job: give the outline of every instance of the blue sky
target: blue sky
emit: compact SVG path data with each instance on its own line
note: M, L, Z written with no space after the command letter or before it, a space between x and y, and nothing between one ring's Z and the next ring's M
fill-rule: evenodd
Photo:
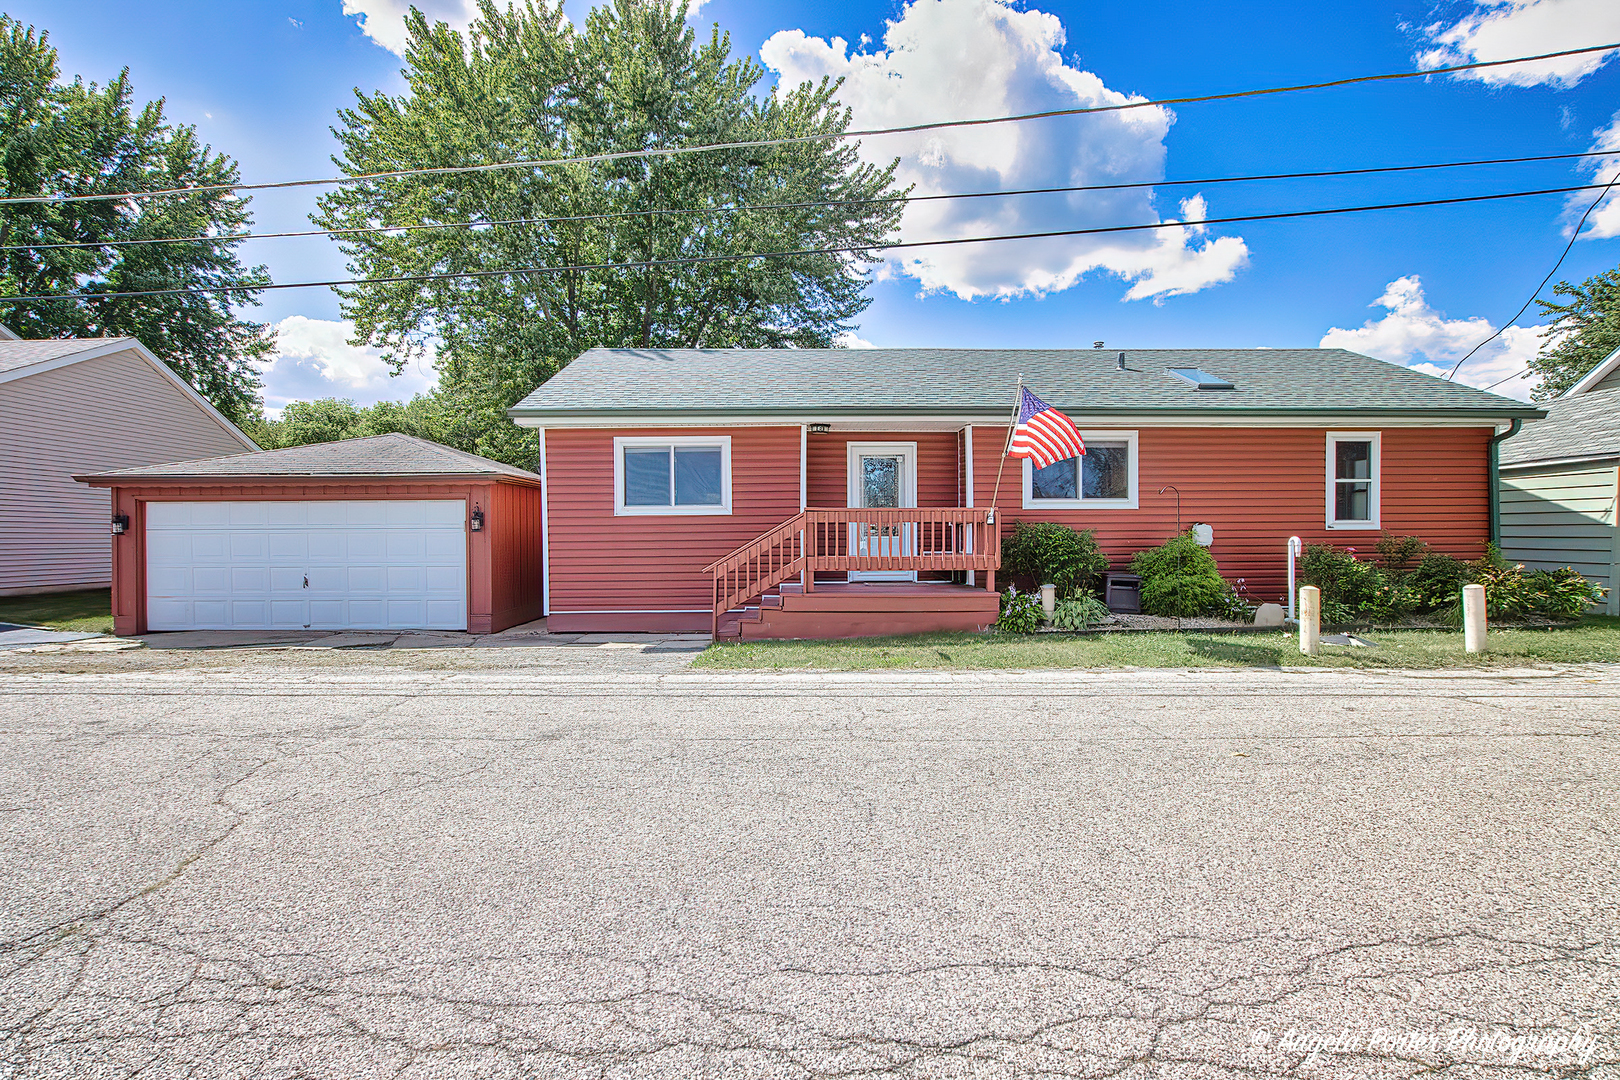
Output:
M1558 196L1493 204L1227 226L1109 240L980 245L887 265L856 336L875 345L1223 347L1340 345L1427 369L1446 366L1511 316L1556 258L1580 209ZM730 31L734 50L759 56L784 78L848 75L846 96L862 126L1063 107L1127 95L1160 98L1401 70L1451 59L1489 59L1620 41L1620 5L1610 0L1533 0L1295 5L1225 2L1130 4L1044 0L921 0L901 2L706 0L692 19ZM1103 117L1069 118L919 140L869 140L864 150L875 158L901 155L904 174L926 192L1339 168L1604 149L1602 180L1620 170L1620 63L1614 53L1530 70L1504 69L1486 79L1445 77ZM334 114L359 90L401 89L396 49L402 0L219 3L215 0L10 0L7 13L49 31L67 74L103 82L127 65L140 98L166 97L170 115L239 160L248 181L329 175ZM1025 198L908 215L907 238L1206 217L1589 183L1599 167L1564 162L1419 175L1170 188L1106 199ZM427 368L390 379L372 351L347 345L334 294L314 289L268 293L259 314L279 326L282 353L265 374L266 405L333 394L364 402L407 396L432 382ZM341 255L328 240L257 241L243 251L282 281L344 276ZM1558 276L1574 281L1620 264L1620 198L1600 209ZM1515 371L1537 346L1535 309L1463 370L1468 381L1488 382ZM308 190L260 195L253 204L260 229L303 228L314 197ZM430 15L464 23L467 0L419 0Z

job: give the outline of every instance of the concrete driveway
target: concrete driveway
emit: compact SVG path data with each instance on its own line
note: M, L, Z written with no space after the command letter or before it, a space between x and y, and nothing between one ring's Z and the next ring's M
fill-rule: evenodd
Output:
M382 665L326 667L285 654L203 668L8 670L0 682L0 1076L726 1076L1407 1076L1449 1063L1448 1076L1609 1075L1620 1055L1619 671L1404 677L1328 672L745 676L645 666L428 671Z

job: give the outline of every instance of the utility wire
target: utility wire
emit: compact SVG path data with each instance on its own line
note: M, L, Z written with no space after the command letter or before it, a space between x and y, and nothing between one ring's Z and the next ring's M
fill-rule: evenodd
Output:
M1080 185L947 194L899 195L869 199L808 201L712 207L636 210L567 216L429 223L407 225L202 236L145 238L96 242L69 242L3 245L0 251L87 249L177 243L220 242L324 236L328 237L472 227L562 224L584 221L732 213L760 210L805 209L862 205L993 198L1058 193L1070 193L1164 187L1212 185L1243 182L1340 177L1513 164L1612 156L1612 151L1582 152L1361 168L1090 185Z
M209 286L117 292L0 296L0 303L44 302L66 300L95 300L209 293L252 293L273 290L485 278L547 273L646 269L669 266L696 265L774 258L865 253L876 251L1118 233L1167 228L1199 228L1211 225L1324 216L1376 211L1483 202L1594 190L1597 184L1436 199L1248 215L1187 221L1168 220L1154 223L983 236L720 255L680 257L643 261L515 268L240 286Z
M1571 250L1587 220L1591 214L1620 180L1620 170L1606 185L1602 185L1599 194L1588 207L1572 231L1568 242L1551 269L1514 316L1501 325L1497 330L1459 359L1447 375L1447 380L1452 380L1462 365L1482 348L1501 335L1506 329L1520 318L1556 273Z
M551 159L403 169L342 177L248 184L217 184L133 192L70 196L21 196L0 198L0 204L61 203L131 199L225 191L248 191L315 186L333 186L421 175L442 175L666 157L723 150L759 149L808 143L1001 124L1030 120L1118 112L1163 106L1213 102L1422 77L1526 63L1620 49L1619 42L1508 59L1476 62L1422 70L1375 74L1311 83L1261 88L1215 94L1147 100L992 117L836 132L828 132L776 139L744 140L692 146L624 151Z

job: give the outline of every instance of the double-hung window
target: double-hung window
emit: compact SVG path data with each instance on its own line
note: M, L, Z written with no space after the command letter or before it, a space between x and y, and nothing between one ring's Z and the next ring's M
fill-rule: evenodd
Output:
M1327 462L1326 523L1329 529L1380 529L1380 435L1376 432L1328 432L1326 451Z
M1067 459L1037 470L1027 458L1023 463L1023 505L1025 509L1084 508L1137 508L1137 433L1116 431L1081 432L1086 449L1084 456Z
M614 440L615 514L620 515L686 515L731 513L730 436L681 436L677 437L621 437Z

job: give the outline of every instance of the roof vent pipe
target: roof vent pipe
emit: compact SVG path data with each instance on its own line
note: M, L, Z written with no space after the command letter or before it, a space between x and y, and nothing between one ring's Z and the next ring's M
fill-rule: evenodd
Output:
M1093 347L1096 349L1102 349L1105 345L1105 341L1094 341Z
M1126 371L1126 360L1124 352L1119 352L1117 359L1117 370L1122 371Z

